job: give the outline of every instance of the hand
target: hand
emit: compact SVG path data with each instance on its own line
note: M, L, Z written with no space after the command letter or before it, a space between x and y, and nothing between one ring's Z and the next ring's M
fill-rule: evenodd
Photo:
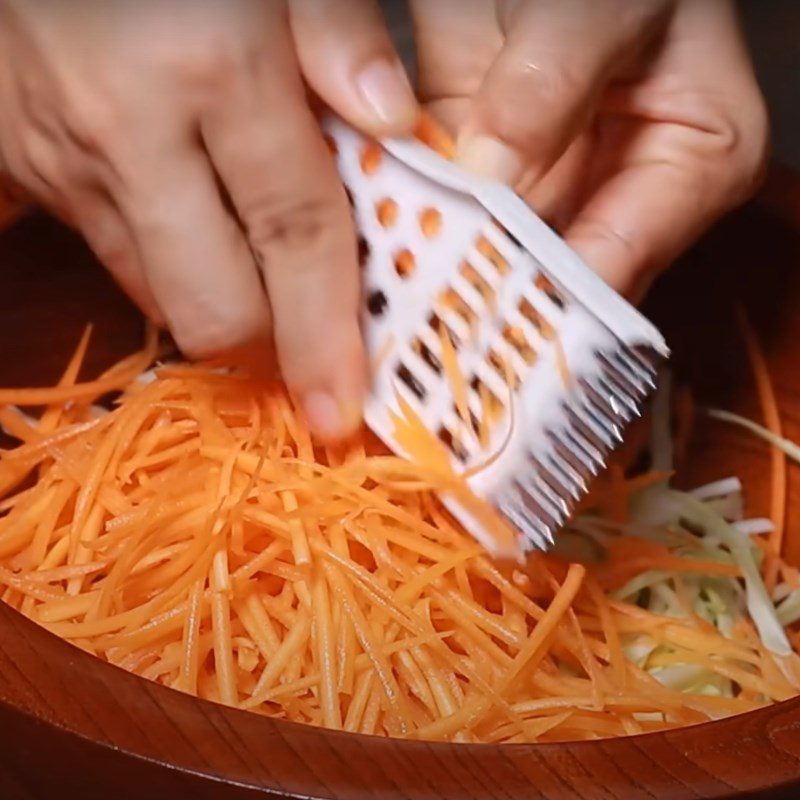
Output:
M531 203L611 285L639 300L654 277L722 213L745 200L755 191L766 159L767 117L730 1L724 0L516 0L413 0L422 96L433 112L458 131L458 156L466 167L516 185Z
M119 282L151 317L168 325L182 350L191 357L227 355L262 359L273 343L286 384L304 403L313 428L324 437L337 438L358 424L366 372L358 321L358 280L356 242L347 199L309 103L306 85L353 124L374 135L404 132L413 126L417 106L374 0L213 0L142 2L135 0L0 0L0 169L57 214L77 227Z

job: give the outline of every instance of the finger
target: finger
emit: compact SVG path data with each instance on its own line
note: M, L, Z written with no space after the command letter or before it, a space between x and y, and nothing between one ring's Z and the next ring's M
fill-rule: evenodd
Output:
M291 0L289 5L292 29L299 60L304 77L321 98L343 117L359 128L376 136L397 135L410 131L418 115L417 103L404 68L389 35L379 6L375 0Z
M424 107L426 112L446 130L450 132L456 131L460 129L469 112L469 100L466 98L445 98L438 100L425 103Z
M556 163L541 177L528 173L524 174L516 186L519 195L524 198L540 217L558 231L563 231L565 227L578 211L581 198L587 192L586 183L592 172L586 167L596 161L596 143L591 135L586 132L575 138Z
M502 48L504 39L499 25L496 0L411 0L408 4L413 26L418 92L420 99L426 104L454 98L466 100L476 94L486 73Z
M617 70L645 47L662 22L667 2L632 3L628 0L538 0L517 3L506 23L506 43L487 74L474 100L472 113L459 138L459 159L463 166L482 175L513 184L527 171L534 180L544 175L586 125L602 92Z
M359 424L365 385L365 364L358 320L359 292L355 233L344 189L316 122L307 105L296 63L280 27L286 21L278 18L269 27L268 40L263 43L272 56L269 70L230 86L224 101L208 109L203 122L203 138L262 266L274 318L274 336L281 371L292 393L303 403L312 428L323 438L334 439L347 435Z
M636 162L615 174L600 187L567 228L565 238L577 253L613 287L636 302L641 300L655 277L698 237L717 216L728 209L732 194L723 164L710 168L677 155L669 156L663 153Z
M611 285L639 301L655 277L721 215L748 199L757 189L767 158L768 124L766 111L755 81L731 3L693 1L680 4L670 34L672 45L661 63L666 91L631 91L626 109L651 121L633 137L626 135L619 148L612 148L619 158L601 169L599 186L565 232L569 242ZM693 76L690 84L681 83L680 74ZM614 137L613 128L607 127L606 136Z
M91 171L80 155L59 149L52 140L37 130L29 131L20 141L8 143L15 175L47 210L66 224L79 230L97 257L112 274L123 289L143 311L157 323L163 322L163 317L148 285L132 237L112 199L90 177Z
M186 140L177 140L164 149L165 156L136 158L138 169L137 183L125 198L123 213L130 224L148 283L178 345L187 356L202 359L225 355L235 359L248 359L255 350L265 358L269 341L270 315L265 293L251 252L235 221L225 210L212 169L204 152Z
M166 320L155 298L145 275L135 242L118 209L112 201L96 191L85 190L71 198L71 210L69 215L98 259L112 275L119 285L148 318L158 325L166 324Z

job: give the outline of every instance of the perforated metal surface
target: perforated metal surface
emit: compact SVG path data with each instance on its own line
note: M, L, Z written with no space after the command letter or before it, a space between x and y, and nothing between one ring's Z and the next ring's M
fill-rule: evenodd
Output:
M371 143L337 119L327 124L343 179L351 197L363 247L364 327L369 353L376 367L373 393L366 407L367 424L393 449L403 452L394 437L392 417L401 396L448 448L454 466L460 471L485 463L491 454L501 454L469 479L472 490L496 504L520 531L524 547L546 548L612 447L621 439L621 431L653 384L656 362L668 353L658 332L589 270L514 194L502 187L473 180L416 142ZM491 548L493 540L457 502L445 497L446 504L476 538ZM465 396L456 397L442 365L449 352L465 379Z

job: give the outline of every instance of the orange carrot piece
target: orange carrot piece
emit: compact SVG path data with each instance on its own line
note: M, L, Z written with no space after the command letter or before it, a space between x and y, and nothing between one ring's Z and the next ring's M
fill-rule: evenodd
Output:
M155 329L149 328L145 347L139 353L128 369L108 377L84 383L46 388L0 389L0 405L39 406L61 404L71 401L89 401L109 392L124 388L151 364L156 354L157 346L157 335Z
M437 120L433 116L428 113L422 113L419 118L414 133L417 139L430 147L443 157L452 160L455 156L455 142L453 138Z
M57 386L74 386L85 360L93 330L93 325L87 325L72 356L59 381ZM45 411L39 421L38 430L43 435L50 434L58 425L63 415L63 406L53 405Z
M448 333L443 327L440 333L440 339L442 351L442 366L455 402L458 413L467 429L471 429L471 417L468 399L468 386L464 374L459 365L457 351Z
M782 426L777 398L767 362L752 328L743 310L739 310L739 323L756 385L765 425L775 436L782 436ZM775 553L782 552L785 524L787 481L787 457L777 446L770 446L771 460L771 509L770 514L774 529L768 538ZM774 588L777 572L777 564L775 559L768 559L765 578L769 589Z

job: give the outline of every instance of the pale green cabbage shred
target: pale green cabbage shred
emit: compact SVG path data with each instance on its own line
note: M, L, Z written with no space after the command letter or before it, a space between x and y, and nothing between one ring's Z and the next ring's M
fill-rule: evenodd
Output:
M674 554L738 566L743 578L692 573L679 575L694 612L715 627L729 639L738 619L750 617L765 647L777 656L787 656L793 651L783 627L800 620L800 590L792 590L780 583L770 597L759 570L762 551L752 540L752 535L770 532L770 521L762 519L742 520L744 504L742 486L737 478L725 478L691 492L678 491L663 482L636 493L630 503L629 524L616 526L589 513L573 520L566 535L581 537L590 544L587 557L595 556L609 535L623 533L667 545ZM665 685L681 691L731 697L736 693L732 682L700 664L677 664L666 667L649 667L651 658L662 646L643 633L623 642L626 656ZM676 573L650 570L633 578L614 594L621 600L633 603L656 614L685 619L686 613L676 593ZM655 402L650 448L652 469L665 472L672 469L672 441L669 432L669 380L662 380ZM708 411L714 419L738 425L783 450L792 459L800 463L800 447L749 420L729 412Z

